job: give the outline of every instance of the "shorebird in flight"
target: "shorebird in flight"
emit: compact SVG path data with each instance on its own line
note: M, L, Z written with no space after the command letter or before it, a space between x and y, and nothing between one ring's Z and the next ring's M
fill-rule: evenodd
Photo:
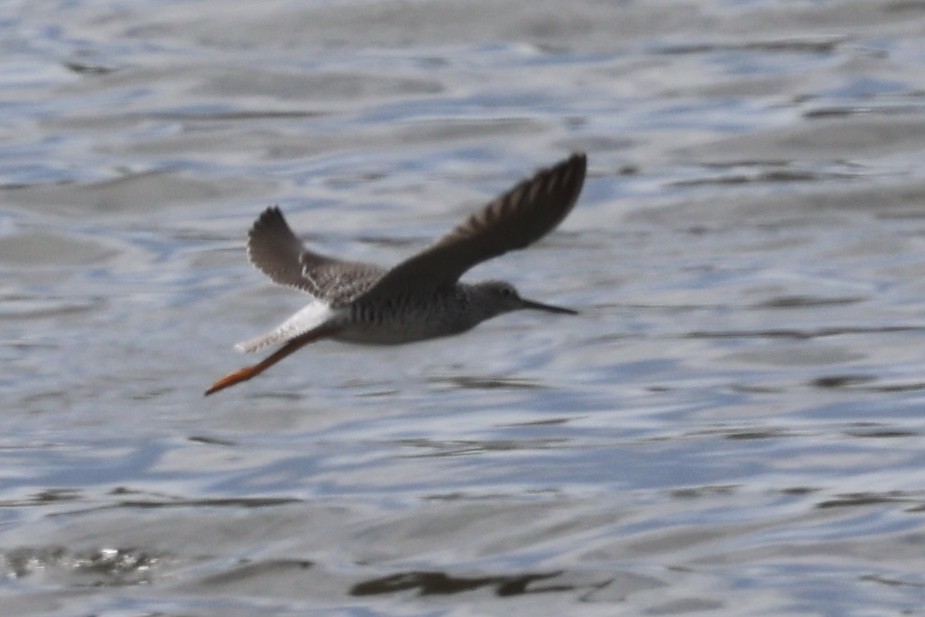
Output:
M253 352L281 342L281 347L261 361L233 372L216 381L204 394L211 394L254 377L307 344L325 338L354 343L374 345L400 344L461 333L494 316L526 308L554 313L577 314L572 310L522 298L511 284L497 280L469 284L458 281L465 272L477 264L513 250L525 248L555 228L572 209L582 189L586 171L586 155L578 153L534 175L492 201L427 248L389 270L369 264L335 259L307 249L291 230L278 207L269 207L259 216L249 231L247 250L250 262L277 284L293 287L312 296L312 301L269 333L236 345L240 351Z

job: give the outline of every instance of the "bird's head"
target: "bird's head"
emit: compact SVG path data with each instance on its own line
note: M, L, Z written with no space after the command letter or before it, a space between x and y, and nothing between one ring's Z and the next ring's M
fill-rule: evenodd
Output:
M571 309L546 304L521 297L515 287L509 283L502 281L485 281L472 286L472 301L490 316L497 315L513 311L529 309L561 314L569 314L574 315L578 312Z

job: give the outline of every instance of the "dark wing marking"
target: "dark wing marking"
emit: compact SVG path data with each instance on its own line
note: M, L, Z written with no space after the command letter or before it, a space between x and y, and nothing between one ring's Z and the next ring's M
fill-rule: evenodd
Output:
M577 153L550 168L541 170L491 202L428 248L403 262L387 273L365 294L365 298L387 297L410 292L420 293L428 290L449 287L456 283L461 275L477 264L511 251L524 248L542 237L558 225L572 209L582 189L587 164L585 154Z
M248 257L254 265L276 283L301 290L327 302L336 303L347 302L364 291L376 281L384 271L374 266L332 258L308 250L292 231L279 208L274 206L267 208L255 221L248 234Z

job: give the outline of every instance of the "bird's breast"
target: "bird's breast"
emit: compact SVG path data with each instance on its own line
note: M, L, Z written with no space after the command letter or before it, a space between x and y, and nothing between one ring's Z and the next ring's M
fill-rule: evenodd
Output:
M389 302L373 303L357 301L342 310L340 322L344 327L335 339L347 342L375 345L395 345L457 334L473 327L478 321L470 318L467 302L452 295L436 295L428 298L409 297L396 298Z

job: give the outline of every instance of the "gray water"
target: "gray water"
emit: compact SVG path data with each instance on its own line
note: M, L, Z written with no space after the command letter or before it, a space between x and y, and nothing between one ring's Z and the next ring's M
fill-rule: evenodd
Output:
M346 615L925 615L925 158L925 4L911 1L499 2L77 2L5 2L0 16L0 614L65 616ZM389 266L408 256L512 183L578 149L589 152L589 178L577 208L558 230L532 248L480 266L467 277L510 279L527 296L581 310L579 318L517 312L488 322L461 337L377 350L322 341L256 379L205 400L201 392L216 378L248 361L230 346L273 326L305 302L298 293L274 287L247 263L243 239L252 220L268 204L279 204L296 230L319 251Z

